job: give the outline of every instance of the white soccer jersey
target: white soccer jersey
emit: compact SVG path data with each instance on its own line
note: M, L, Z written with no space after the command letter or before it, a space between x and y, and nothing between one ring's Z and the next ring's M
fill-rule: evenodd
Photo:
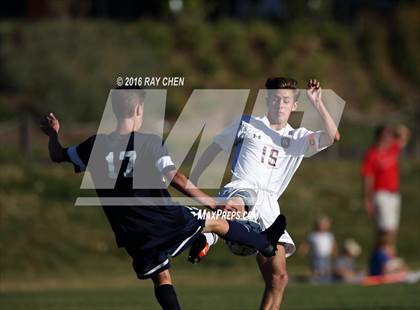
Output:
M271 192L278 199L286 188L305 155L319 151L319 141L322 131L313 132L303 128L294 129L288 123L285 127L278 131L271 129L268 118L264 117L243 117L240 121L227 128L221 133L214 138L214 142L227 152L229 152L232 146L232 141L234 141L233 149L232 170L233 177L232 180L236 184L241 184L241 188L249 188Z
M227 152L231 151L233 141L232 180L229 184L225 185L225 189L253 189L256 193L253 215L247 217L259 222L263 229L269 228L280 213L280 208L277 201L286 188L305 155L313 154L322 149L319 142L323 131L312 132L304 128L294 129L288 124L279 131L271 130L268 117L244 117L226 129L214 138L214 142ZM287 258L297 250L291 237L287 231L280 237L279 242L284 244Z

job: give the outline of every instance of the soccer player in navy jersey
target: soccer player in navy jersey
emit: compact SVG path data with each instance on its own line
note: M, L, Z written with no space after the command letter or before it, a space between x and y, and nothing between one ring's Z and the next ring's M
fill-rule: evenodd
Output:
M90 173L98 196L116 237L117 246L125 248L133 260L133 267L139 279L151 278L154 284L156 298L163 309L180 309L169 271L170 266L169 258L176 256L193 243L201 232L213 232L225 239L256 248L263 256L270 257L275 255L277 241L284 232L285 226L285 216L279 216L273 225L261 233L254 232L238 222L215 218L199 219L198 209L184 207L172 201L163 179L168 180L173 187L212 210L217 210L216 201L192 184L184 175L177 171L166 148L159 136L139 132L143 121L145 91L137 89L118 89L111 92L112 107L118 124L112 133L94 135L78 145L66 148L61 145L58 134L61 125L58 120L51 112L41 120L41 129L49 137L48 150L53 163L68 162L73 164L76 173L87 169ZM127 198L131 199L128 205L117 202Z

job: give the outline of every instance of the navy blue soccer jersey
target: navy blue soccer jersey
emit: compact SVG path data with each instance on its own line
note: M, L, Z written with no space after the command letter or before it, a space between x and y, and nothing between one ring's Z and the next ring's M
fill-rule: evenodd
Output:
M193 220L187 209L175 203L171 199L164 180L164 173L176 169L160 137L156 135L133 132L124 136L115 132L108 135L103 134L92 136L77 146L70 147L64 150L66 159L73 164L76 173L87 169L90 173L98 196L101 201L111 197L117 199L116 205L103 204L103 208L115 234L118 247L135 247L143 251L150 249L162 250L180 242L191 235L191 231L196 231L201 224ZM133 203L129 205L118 205L118 198L133 198ZM157 204L153 198L158 198L165 203ZM134 203L138 199L139 203Z

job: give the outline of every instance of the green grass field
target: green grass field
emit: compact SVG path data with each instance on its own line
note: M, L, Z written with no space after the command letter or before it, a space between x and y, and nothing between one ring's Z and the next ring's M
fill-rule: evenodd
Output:
M159 309L154 298L151 280L140 281L136 279L132 271L127 257L125 268L116 270L106 269L99 272L99 268L83 273L76 271L74 273L41 275L23 280L19 278L10 279L6 282L2 282L0 293L0 309L14 310L35 309L85 310L90 309ZM172 276L183 309L258 309L263 290L263 283L252 258L240 258L227 255L220 246L216 257L208 257L199 265L185 265L185 254L173 260ZM297 282L295 275L298 269L291 258L288 263L291 268L291 279L286 291L282 309L420 309L420 284L393 284L370 286L339 284L317 285ZM228 266L221 267L218 263L218 256L223 257Z
M397 285L386 285L374 287L367 287L344 285L328 285L316 286L305 284L291 284L287 289L282 309L420 309L420 285L401 284ZM82 289L26 291L14 291L0 293L0 308L17 310L30 309L60 309L64 310L77 309L104 309L108 310L115 309L123 310L134 309L159 309L154 299L151 286L137 288L133 287L123 288ZM262 286L254 283L246 283L239 285L179 285L177 289L178 295L184 309L257 309L262 291Z

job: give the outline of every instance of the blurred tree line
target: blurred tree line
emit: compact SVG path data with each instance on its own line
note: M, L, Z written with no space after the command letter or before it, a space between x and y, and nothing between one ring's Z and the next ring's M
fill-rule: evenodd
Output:
M23 9L28 19L8 19L0 22L0 122L20 121L21 145L28 147L30 140L28 136L29 122L49 111L54 111L62 120L80 122L96 122L100 119L109 89L115 87L116 76L185 76L186 87L169 89L167 115L174 119L194 88L262 88L266 77L272 75L283 75L295 77L303 87L306 79L318 77L327 88L332 88L347 101L345 117L349 124L368 126L382 121L384 117L416 126L420 117L419 105L420 61L420 7L410 1L373 1L361 6L360 1L348 1L346 10L335 1L263 1L261 5L254 1L218 1L214 2L173 0L153 2L139 6L136 1L124 1L116 3L109 1L44 1L20 1L9 3L9 17ZM270 11L273 15L264 20L264 8L277 8ZM112 20L120 17L131 21ZM79 17L98 17L88 19Z
M211 1L197 0L160 0L152 1L122 0L118 1L108 0L64 0L60 1L50 0L16 0L7 2L1 3L0 17L24 17L28 18L59 17L115 19L131 20L143 17L150 17L162 19L171 19L171 14L186 11L195 15L199 12L206 20L212 20L224 18L245 19L267 19L279 21L288 21L302 17L311 17L333 18L338 21L352 22L360 13L370 11L384 15L392 15L397 8L402 5L413 5L416 0L369 0L365 1L357 0L342 1L338 0L215 0Z

